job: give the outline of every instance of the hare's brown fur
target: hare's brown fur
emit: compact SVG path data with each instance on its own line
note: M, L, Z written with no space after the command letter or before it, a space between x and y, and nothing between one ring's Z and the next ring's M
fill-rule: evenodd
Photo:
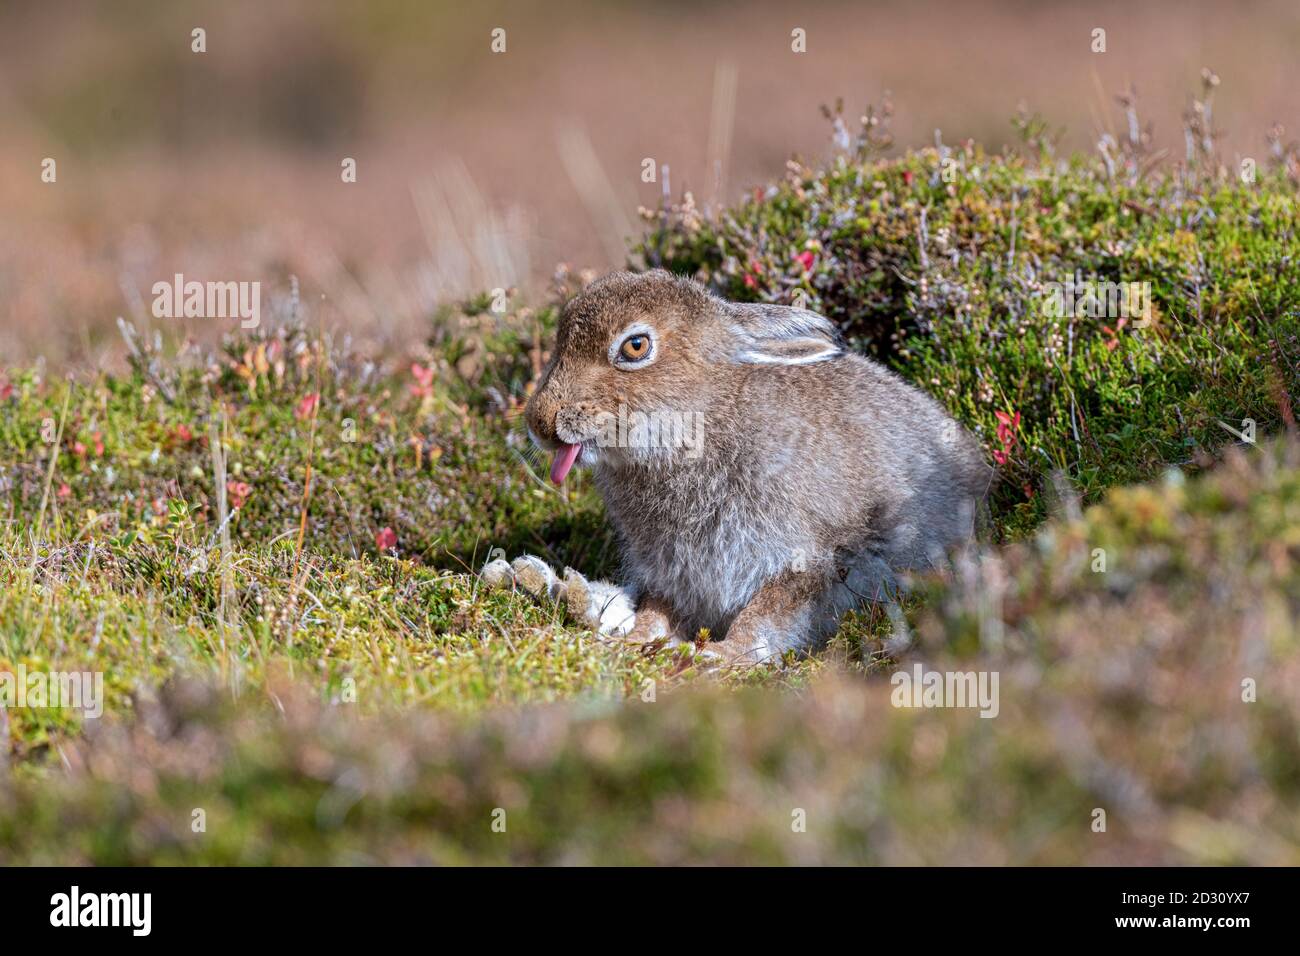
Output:
M589 465L621 542L626 587L643 606L666 611L677 634L689 638L706 627L727 657L758 660L791 648L807 648L833 632L844 609L885 596L898 571L939 565L949 548L967 539L992 476L976 441L931 398L869 359L844 351L830 322L806 310L724 302L691 281L656 271L644 274L616 273L595 282L565 307L554 354L526 410L531 433L542 447L581 443L580 463ZM702 440L692 447L604 447L596 440L602 420L631 412L702 423ZM618 338L629 331L653 338L654 358L642 368L616 366Z

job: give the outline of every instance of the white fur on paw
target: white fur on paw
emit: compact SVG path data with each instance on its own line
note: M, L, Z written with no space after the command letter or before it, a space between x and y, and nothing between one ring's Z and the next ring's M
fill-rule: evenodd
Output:
M630 634L635 625L635 603L630 594L621 587L602 581L589 581L573 568L566 568L563 586L567 606L571 615L591 627L604 637L622 638Z
M490 588L501 588L513 586L514 578L510 563L503 559L499 558L490 561L485 565L481 573L481 577Z
M512 570L515 581L528 592L539 597L545 596L555 598L560 597L560 583L555 573L547 563L532 555L524 555L513 561Z

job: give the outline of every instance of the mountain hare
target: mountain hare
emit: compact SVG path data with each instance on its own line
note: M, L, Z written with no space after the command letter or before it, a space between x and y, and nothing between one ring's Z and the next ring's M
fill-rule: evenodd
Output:
M845 351L833 325L823 316L798 308L725 302L689 280L658 270L644 274L614 273L591 284L563 309L554 354L525 409L532 440L555 455L550 478L559 485L577 463L590 467L622 546L624 584L591 583L570 568L562 580L535 556L489 563L484 576L494 585L514 583L566 601L572 614L609 636L635 641L694 641L702 628L714 639L705 651L733 662L758 662L792 649L808 649L833 634L844 611L863 602L888 599L896 571L940 565L948 548L967 539L992 477L977 442L932 399L874 362Z

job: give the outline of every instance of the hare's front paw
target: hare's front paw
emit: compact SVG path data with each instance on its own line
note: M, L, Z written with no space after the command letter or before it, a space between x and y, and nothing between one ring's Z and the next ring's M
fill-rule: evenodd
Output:
M559 578L548 564L536 556L523 555L511 564L500 558L490 561L482 571L483 580L491 587L509 587L517 584L527 592L539 598L546 597L563 603L570 619L590 627L604 637L623 638L632 632L636 623L635 604L630 594L618 586L603 581L589 581L573 568L567 568L563 579Z
M509 562L502 558L489 560L482 570L481 575L482 580L491 588L504 588L512 586L514 582L512 568Z
M556 600L561 597L561 583L550 566L540 558L530 555L523 555L515 560L511 567L514 580L525 590L537 597L549 597Z
M589 581L573 568L566 568L562 586L565 602L570 616L590 626L603 636L623 639L633 631L636 621L635 603L625 590L615 585L601 581Z

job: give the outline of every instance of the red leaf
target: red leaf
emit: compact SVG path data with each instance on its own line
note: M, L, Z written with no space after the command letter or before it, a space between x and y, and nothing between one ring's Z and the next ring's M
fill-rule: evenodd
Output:
M319 397L318 393L310 393L299 402L295 409L295 417L301 420L305 419L311 416L318 403Z
M230 503L233 508L238 509L242 507L252 490L250 485L244 482L232 480L227 482L226 487Z

